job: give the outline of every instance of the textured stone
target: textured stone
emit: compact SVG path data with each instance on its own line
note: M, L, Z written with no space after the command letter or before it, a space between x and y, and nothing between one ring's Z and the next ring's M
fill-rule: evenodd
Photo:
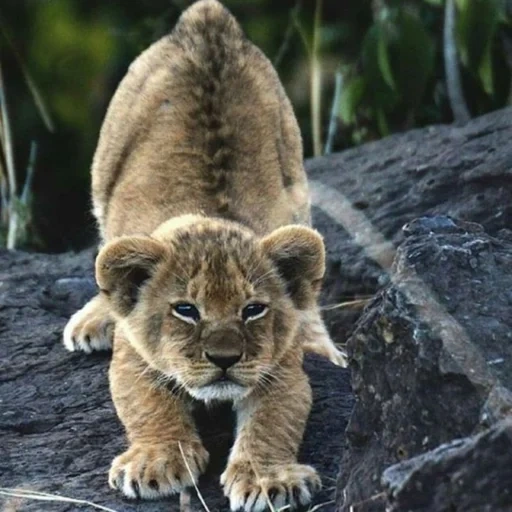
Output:
M336 154L307 161L306 165L313 195L314 221L326 238L328 253L328 276L324 296L324 303L330 305L372 294L389 281L389 269L394 257L394 249L405 239L401 227L420 216L440 214L449 215L460 220L479 223L491 235L512 225L512 107L473 120L465 126L434 126L393 135L384 139ZM326 318L337 341L345 343L361 310L346 307L325 312Z
M512 277L512 242L488 235L474 223L460 223L446 217L416 219L404 228L407 237L398 249L389 284L375 296L362 315L348 344L356 403L346 433L347 441L338 482L338 510L384 510L384 498L380 482L385 467L469 434L510 414L512 381ZM475 492L486 495L486 490L479 487ZM398 506L392 510L410 510ZM369 502L373 508L365 508Z
M512 421L508 420L497 424L486 432L465 439L453 441L434 450L388 468L383 474L383 484L387 490L388 500L387 512L401 512L406 510L412 512L509 512L512 508Z

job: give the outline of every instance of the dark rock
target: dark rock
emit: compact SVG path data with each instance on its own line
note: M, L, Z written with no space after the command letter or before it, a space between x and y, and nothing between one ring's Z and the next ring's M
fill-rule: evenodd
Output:
M337 154L306 161L313 197L313 220L326 238L328 253L328 276L324 296L324 304L331 305L374 294L376 290L387 283L395 249L404 239L403 226L418 217L443 214L464 221L481 224L489 234L494 235L501 229L510 229L512 221L512 107L473 120L464 127L435 126L399 134ZM337 341L345 343L360 312L358 308L345 307L326 311L325 317Z
M150 512L179 510L177 497L158 502L131 502L124 500L107 486L107 474L112 458L124 449L125 443L122 427L115 414L108 389L107 373L109 354L88 355L67 353L61 343L62 330L69 315L84 304L95 292L93 273L93 251L78 254L40 255L0 251L0 487L21 487L89 501L122 512L139 511ZM344 430L352 405L348 371L340 369L317 357L307 357L306 369L311 379L315 400L300 459L316 466L324 479L325 491L317 496L317 503L332 501ZM200 490L211 511L227 511L218 480L232 437L231 411L225 409L212 414L200 410L199 421L208 447L214 458L207 476L200 482ZM46 511L76 511L84 507L68 503L55 503L10 499L0 495L1 510ZM203 510L193 492L193 510Z
M487 431L469 438L453 441L434 450L393 466L386 470L383 475L383 484L387 490L388 502L387 512L401 512L406 510L412 512L509 512L512 508L512 420L499 423Z
M509 291L512 287L512 242L487 235L480 227L442 217L413 220L406 230L409 235L398 249L390 278L391 284L378 293L363 313L348 344L356 404L346 432L347 442L338 482L338 510L384 510L384 498L380 482L385 467L466 435L510 414L512 381L512 317ZM480 486L475 492L492 499ZM413 508L396 508L392 510L417 510Z

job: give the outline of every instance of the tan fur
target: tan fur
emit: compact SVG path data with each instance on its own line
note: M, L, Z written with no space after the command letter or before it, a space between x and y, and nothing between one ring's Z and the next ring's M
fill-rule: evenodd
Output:
M133 64L117 90L105 118L93 164L93 204L104 244L96 261L96 277L101 293L70 319L64 335L66 348L88 351L108 346L115 326L110 382L116 409L126 429L131 447L113 461L108 482L129 497L154 498L176 492L192 483L182 456L186 457L195 480L204 470L209 458L197 434L189 408L194 401L232 400L238 418L237 437L221 481L233 510L264 511L270 498L275 506L308 504L320 481L313 468L297 464L297 454L311 402L311 391L302 364L304 350L321 353L340 365L346 361L329 338L318 309L317 300L326 265L321 236L310 228L310 207L299 130L289 102L273 68L260 51L245 39L235 19L215 0L201 0L185 11L172 34L151 46ZM182 304L195 305L193 318L182 313ZM255 315L247 317L247 305L258 304ZM225 371L218 365L231 361Z

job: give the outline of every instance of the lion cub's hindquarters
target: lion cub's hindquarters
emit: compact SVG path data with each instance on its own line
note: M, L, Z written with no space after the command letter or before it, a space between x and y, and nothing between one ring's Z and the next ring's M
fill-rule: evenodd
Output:
M299 128L290 103L274 69L262 52L246 39L238 23L218 1L206 0L192 5L183 15L172 33L156 43L138 57L121 83L109 107L92 166L92 186L94 210L103 240L122 235L152 232L163 222L180 214L195 213L237 221L264 235L283 225L294 223L308 224L310 220L310 200L302 159L302 143Z
M198 213L237 221L264 235L281 226L293 223L310 224L310 200L302 159L302 144L299 129L289 101L271 64L261 52L246 39L235 19L215 0L203 0L184 12L173 33L157 42L136 59L114 95L103 124L92 168L92 186L94 210L103 242L122 235L150 233L170 218L187 213ZM64 332L64 343L67 349L87 351L110 349L114 324L104 299L97 297L71 318ZM320 315L317 311L304 316L304 349L329 357L336 364L346 364L343 355L335 348L326 331Z

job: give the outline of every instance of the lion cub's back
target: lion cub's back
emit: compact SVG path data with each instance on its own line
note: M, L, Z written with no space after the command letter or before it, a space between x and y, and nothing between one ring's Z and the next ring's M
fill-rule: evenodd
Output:
M247 40L233 16L216 0L201 0L185 11L173 32L153 45L134 61L111 102L102 129L92 168L94 212L98 220L103 238L136 232L150 232L171 216L201 211L208 215L220 216L243 222L260 232L266 232L284 224L309 221L309 200L302 160L302 144L299 129L289 101L271 64L258 49Z

